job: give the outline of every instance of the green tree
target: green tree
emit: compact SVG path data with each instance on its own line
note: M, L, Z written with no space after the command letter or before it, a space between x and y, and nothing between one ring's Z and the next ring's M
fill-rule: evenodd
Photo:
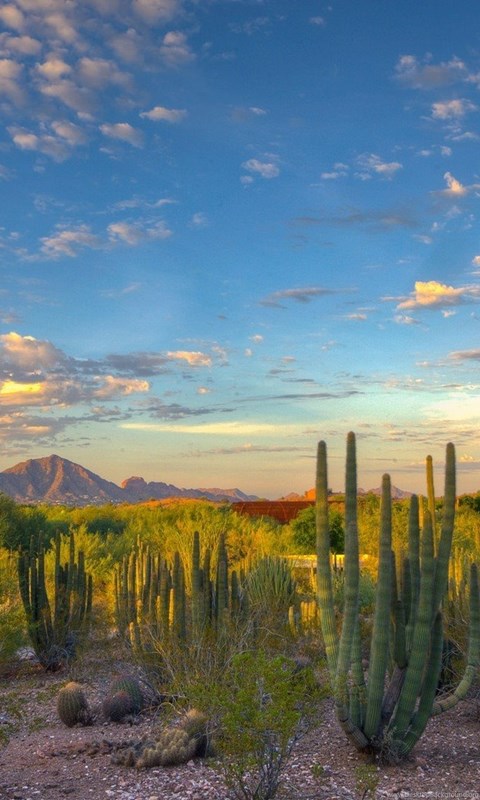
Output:
M316 545L316 523L315 508L313 505L302 510L290 524L292 531L292 540L295 547L303 553L315 553ZM329 514L330 543L330 547L333 553L344 553L344 542L345 536L343 515L339 511L334 509Z

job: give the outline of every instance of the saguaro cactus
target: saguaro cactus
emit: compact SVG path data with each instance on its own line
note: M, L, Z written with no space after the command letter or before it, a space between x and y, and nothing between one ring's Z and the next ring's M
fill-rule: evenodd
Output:
M425 512L420 544L418 500L413 496L410 510L408 555L400 571L403 576L401 593L397 585L394 559L391 547L391 491L389 475L383 476L377 592L368 673L365 677L361 661L361 647L358 611L359 576L355 435L349 432L347 440L345 508L346 530L345 557L345 594L342 630L338 641L329 556L328 493L326 444L320 441L318 448L316 489L317 557L317 595L328 666L340 724L358 749L373 752L388 760L399 760L407 755L421 736L431 716L449 709L465 696L472 683L480 657L480 609L477 567L472 564L470 580L470 634L466 670L459 686L446 697L435 700L441 666L443 637L442 606L448 583L448 570L454 523L455 499L455 456L453 444L447 444L443 516L440 535L435 547L431 510ZM427 477L431 494L431 463L427 463ZM389 670L392 652L395 662Z

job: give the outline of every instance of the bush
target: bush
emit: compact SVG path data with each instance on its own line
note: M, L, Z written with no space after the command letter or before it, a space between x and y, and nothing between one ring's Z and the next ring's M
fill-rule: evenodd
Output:
M295 662L282 656L270 657L263 651L250 651L234 655L219 682L213 685L200 684L192 689L192 699L197 707L202 709L213 723L214 747L220 757L216 763L233 797L239 800L268 800L275 797L294 745L307 732L318 717L318 702L322 694L310 668L299 669Z

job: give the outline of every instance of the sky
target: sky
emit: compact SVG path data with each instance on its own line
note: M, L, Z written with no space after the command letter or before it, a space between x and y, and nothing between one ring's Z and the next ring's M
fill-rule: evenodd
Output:
M270 499L314 486L316 444L327 441L330 487L342 490L346 433L357 433L359 484L366 489L378 486L385 471L399 488L425 493L424 457L433 455L438 494L442 494L445 444L456 444L459 493L480 491L480 12L474 0L364 0L14 0L0 3L0 469L55 452L117 483L133 475L186 487L234 487Z

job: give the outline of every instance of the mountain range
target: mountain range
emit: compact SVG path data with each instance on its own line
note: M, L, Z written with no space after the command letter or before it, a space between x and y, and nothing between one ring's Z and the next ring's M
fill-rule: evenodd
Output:
M237 489L206 488L190 489L181 488L162 482L146 482L143 478L134 476L123 481L120 486L99 476L82 466L56 455L52 455L37 459L30 459L0 472L0 491L22 504L42 502L61 505L97 505L109 503L135 503L152 499L163 499L171 497L215 500L216 501L249 501L259 499L255 496L248 495Z

